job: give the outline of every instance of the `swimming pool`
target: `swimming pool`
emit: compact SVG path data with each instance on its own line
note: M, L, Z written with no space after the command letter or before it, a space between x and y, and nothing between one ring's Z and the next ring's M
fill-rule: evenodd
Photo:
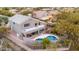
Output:
M42 42L43 39L46 38L52 42L56 42L58 40L58 36L50 34L44 34L42 35L41 35L35 38L34 40L38 42Z
M54 41L58 39L54 36L48 36L47 39L49 40L53 40Z

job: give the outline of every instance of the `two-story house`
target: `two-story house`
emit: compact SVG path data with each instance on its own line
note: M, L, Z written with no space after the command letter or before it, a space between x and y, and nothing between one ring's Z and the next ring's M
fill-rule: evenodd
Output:
M30 16L26 16L18 14L16 15L14 15L14 16L10 18L10 26L12 31L15 31L18 36L22 38L21 39L26 40L29 39L27 40L34 38L34 37L43 33L45 29L45 23L36 19L35 19Z

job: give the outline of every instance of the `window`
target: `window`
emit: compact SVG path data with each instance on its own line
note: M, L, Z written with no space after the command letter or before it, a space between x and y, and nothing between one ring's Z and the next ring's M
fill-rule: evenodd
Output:
M25 27L29 26L29 24L24 24L24 28Z
M35 35L35 32L33 32L32 35Z
M38 31L31 33L33 35L38 34Z
M27 37L31 37L32 35L31 34L27 34Z
M35 26L37 26L37 23L35 23Z

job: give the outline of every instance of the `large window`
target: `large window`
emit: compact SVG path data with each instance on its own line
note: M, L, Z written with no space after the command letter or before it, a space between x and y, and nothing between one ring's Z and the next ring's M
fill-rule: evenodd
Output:
M31 24L24 24L24 27L27 27Z

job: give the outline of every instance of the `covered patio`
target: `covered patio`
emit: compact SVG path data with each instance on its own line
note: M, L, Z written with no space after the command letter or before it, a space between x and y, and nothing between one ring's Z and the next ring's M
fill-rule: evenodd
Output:
M22 36L26 38L26 39L30 39L34 38L39 35L43 33L45 30L45 25L42 25L28 29L23 30L22 32Z

